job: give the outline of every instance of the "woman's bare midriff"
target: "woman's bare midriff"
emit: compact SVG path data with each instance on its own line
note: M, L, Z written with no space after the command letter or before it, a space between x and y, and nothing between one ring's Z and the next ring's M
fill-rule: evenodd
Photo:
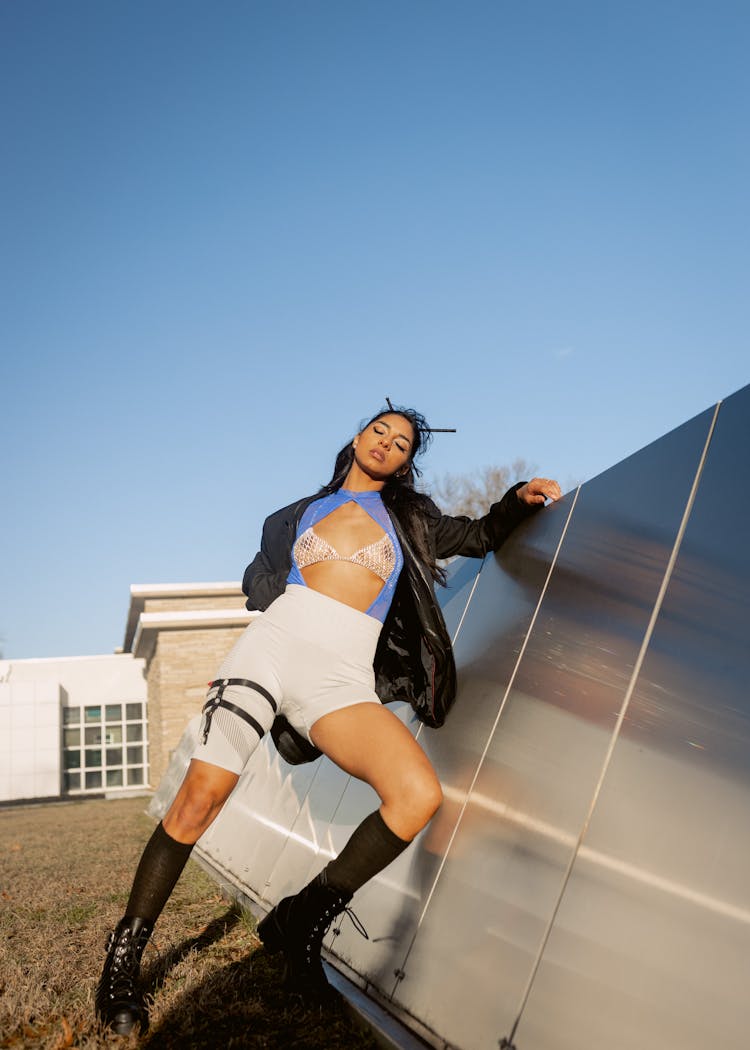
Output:
M308 587L362 612L366 611L376 599L384 584L383 580L370 570L361 565L347 561L328 560L311 564L300 572ZM316 523L314 530L316 534L324 539L345 558L366 546L378 541L384 534L383 530L372 517L353 501L343 505Z
M368 569L355 563L344 561L324 561L306 567L301 574L308 587L362 612L366 611L374 602L383 586L383 581Z

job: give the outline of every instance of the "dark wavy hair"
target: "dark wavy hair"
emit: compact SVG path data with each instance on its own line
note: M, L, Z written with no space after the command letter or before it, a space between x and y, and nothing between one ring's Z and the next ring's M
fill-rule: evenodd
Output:
M416 479L421 476L421 471L415 462L416 458L424 453L432 440L432 433L424 416L414 409L401 406L390 406L382 409L358 427L358 434L382 417L391 414L401 415L411 424L414 436L407 468L404 473L389 475L380 494L384 504L396 516L416 554L435 581L444 584L446 579L444 570L437 564L429 546L426 520L429 497L415 489ZM332 493L341 488L354 461L354 450L350 439L337 455L332 476L328 483L321 489L321 493Z

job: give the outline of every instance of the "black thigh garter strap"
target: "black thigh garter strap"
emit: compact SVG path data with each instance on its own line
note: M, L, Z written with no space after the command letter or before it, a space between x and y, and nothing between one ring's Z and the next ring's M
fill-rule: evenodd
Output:
M223 698L224 690L229 686L242 686L257 692L267 700L276 714L277 704L270 692L257 683L250 680L239 678L216 679L208 685L210 690L218 685L218 691L213 698L208 699L202 710L205 717L202 743L206 745L213 715L219 707L225 708L244 720L254 729L260 738L264 737L265 731L258 721L240 707Z

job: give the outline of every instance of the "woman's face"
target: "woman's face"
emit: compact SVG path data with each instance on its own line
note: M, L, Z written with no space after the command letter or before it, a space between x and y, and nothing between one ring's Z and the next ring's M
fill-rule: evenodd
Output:
M396 413L386 413L369 424L352 442L355 452L355 461L368 475L379 478L386 478L407 467L412 457L414 437L413 427L408 419Z

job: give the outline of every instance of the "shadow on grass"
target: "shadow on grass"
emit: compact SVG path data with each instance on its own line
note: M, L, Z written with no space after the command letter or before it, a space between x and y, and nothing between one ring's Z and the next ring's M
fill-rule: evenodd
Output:
M354 1021L336 992L324 1005L307 1002L287 992L283 985L283 961L280 955L271 956L261 947L242 958L212 971L186 990L153 1028L142 1037L139 1047L154 1050L248 1048L268 1050L348 1050L375 1047L374 1038ZM239 920L240 913L232 909L198 937L185 941L170 952L144 975L147 993L151 993L184 955L191 950L208 946Z
M233 905L222 915L212 920L198 936L187 938L162 955L153 963L143 969L142 978L142 989L147 999L152 996L156 990L164 981L172 969L193 950L200 951L207 948L224 937L241 920L241 910Z

